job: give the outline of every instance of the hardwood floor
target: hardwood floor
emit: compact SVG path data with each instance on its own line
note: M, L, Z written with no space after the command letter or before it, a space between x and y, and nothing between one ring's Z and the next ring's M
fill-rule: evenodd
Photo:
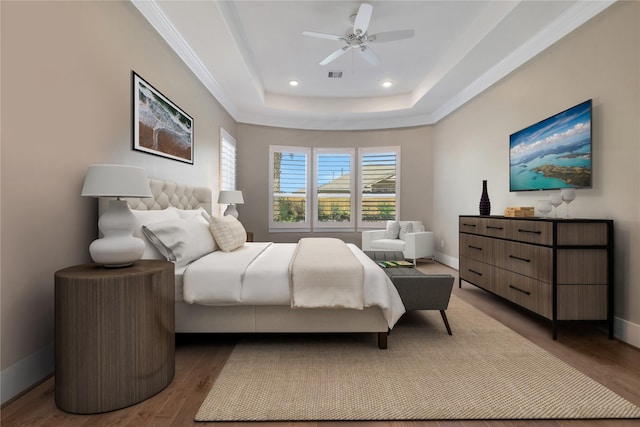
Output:
M54 400L54 378L50 378L21 397L2 408L0 422L3 427L20 426L178 426L248 425L246 423L195 423L193 418L216 377L224 365L235 344L237 337L230 335L201 335L197 336L179 336L176 345L176 373L173 382L164 390L142 403L109 413L94 415L76 415L64 413L56 408ZM488 314L538 345L606 386L640 407L640 350L617 340L609 340L605 329L600 324L582 323L560 324L557 342L551 339L550 323L518 308L466 283L459 289L455 280L454 293L462 299ZM273 426L282 427L294 424L298 427L333 426L365 426L373 425L383 427L515 427L526 426L565 427L640 426L640 420L550 420L534 421L508 420L502 421L349 422L253 423L262 427ZM426 262L419 264L419 269L425 272L454 274L457 279L457 272L443 265ZM449 318L451 323L455 334L455 319ZM392 335L389 344L393 345Z

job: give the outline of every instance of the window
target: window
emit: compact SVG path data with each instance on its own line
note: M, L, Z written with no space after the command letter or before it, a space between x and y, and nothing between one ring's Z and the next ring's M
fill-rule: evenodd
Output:
M400 165L400 147L382 147L378 148L363 148L358 151L358 161L360 168L360 199L358 228L380 228L388 220L393 220L399 218L399 205L400 183L399 177Z
M354 196L355 182L354 175L355 149L324 149L318 148L313 150L314 160L314 228L354 228Z
M220 173L219 190L236 190L237 182L236 169L237 165L236 148L236 140L227 132L224 129L220 128L220 162L219 169Z
M384 226L385 221L399 217L399 189L400 147L368 148L322 148L270 146L270 194L269 201L270 211L269 226L271 230L320 231L353 230L357 228L379 228Z
M270 219L269 224L270 228L283 229L293 229L310 228L309 213L309 199L308 201L310 177L309 162L311 149L294 147L270 146L270 195L269 199L270 211Z

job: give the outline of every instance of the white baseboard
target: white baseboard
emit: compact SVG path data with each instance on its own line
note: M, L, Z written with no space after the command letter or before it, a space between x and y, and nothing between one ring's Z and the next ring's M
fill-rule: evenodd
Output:
M27 390L34 385L54 372L55 360L54 344L53 343L21 360L0 372L0 387L1 405L14 397Z
M614 336L618 339L627 343L635 347L640 348L640 324L636 324L618 317L614 317Z
M459 269L459 262L458 258L455 258L445 254L438 252L436 252L435 257L436 261L437 261L454 269L457 270Z

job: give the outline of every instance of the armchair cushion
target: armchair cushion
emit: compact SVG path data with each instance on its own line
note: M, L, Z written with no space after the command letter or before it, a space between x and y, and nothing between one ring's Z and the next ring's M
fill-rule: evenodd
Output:
M388 239L397 239L401 230L401 226L399 221L387 221L385 238Z
M413 231L413 226L411 222L404 222L400 227L400 229L398 237L400 240L405 240L407 232L408 233L412 233Z

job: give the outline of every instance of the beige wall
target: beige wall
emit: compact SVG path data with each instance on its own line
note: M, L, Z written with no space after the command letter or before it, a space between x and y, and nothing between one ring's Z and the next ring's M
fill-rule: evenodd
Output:
M400 215L403 220L422 220L427 228L431 226L433 219L431 200L433 189L432 161L433 129L429 126L401 129L369 131L311 131L238 124L238 187L243 191L245 204L238 206L240 218L247 229L253 231L255 240L283 242L296 242L303 234L290 232L268 233L269 197L269 145L277 145L311 147L358 147L401 146L401 196ZM348 242L360 245L360 232L346 233L318 233L314 235L338 237Z
M23 370L46 369L52 362L54 299L53 273L60 268L89 261L88 245L96 236L96 200L79 197L87 165L94 163L119 163L144 166L150 176L217 188L219 126L235 135L235 122L165 43L130 2L14 2L2 0L1 5L2 96L1 211L1 357L3 402L15 376L20 383ZM191 165L131 150L131 74L134 70L194 118L195 164Z
M493 214L502 214L507 206L535 206L538 199L547 198L550 192L532 193L510 193L508 171L510 134L549 116L588 99L593 98L593 171L594 181L592 189L577 191L577 199L569 206L572 216L591 218L610 218L615 220L616 262L615 307L617 335L632 334L635 345L640 345L640 263L640 177L639 171L640 160L640 2L619 2L532 60L435 126L434 170L435 180L434 204L436 241L445 240L445 248L440 248L442 258L458 262L458 234L457 214L477 214L482 180L487 178ZM565 213L564 205L559 212Z

